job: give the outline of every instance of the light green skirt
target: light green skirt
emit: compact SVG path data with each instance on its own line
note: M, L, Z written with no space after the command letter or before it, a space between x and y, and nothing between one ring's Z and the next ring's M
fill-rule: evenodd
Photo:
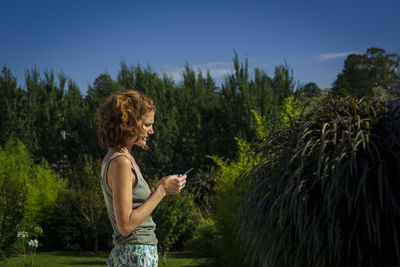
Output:
M123 266L138 267L158 267L158 262L157 245L141 245L127 244L123 244L119 245L114 246L114 247L110 253L107 263L108 266L118 267Z

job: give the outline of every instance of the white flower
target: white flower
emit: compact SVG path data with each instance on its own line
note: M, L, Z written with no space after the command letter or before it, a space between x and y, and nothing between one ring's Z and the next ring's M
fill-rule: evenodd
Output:
M38 240L36 239L34 240L30 240L28 241L28 245L32 247L38 247Z
M18 232L17 237L18 238L24 238L28 237L28 233L24 231L20 232Z

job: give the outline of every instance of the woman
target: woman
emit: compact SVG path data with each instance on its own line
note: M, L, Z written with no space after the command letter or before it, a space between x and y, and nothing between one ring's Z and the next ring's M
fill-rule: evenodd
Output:
M155 224L152 218L151 214L163 198L168 194L177 194L184 188L186 181L186 176L172 175L162 178L151 191L142 175L140 169L131 153L132 147L136 145L144 149L148 149L147 143L150 135L154 133L153 126L156 109L151 99L139 91L129 90L118 92L109 97L97 111L99 143L103 147L108 148L108 152L102 163L102 188L109 218L114 231L113 236L114 247L111 252L107 262L108 266L158 266L157 241L155 234Z

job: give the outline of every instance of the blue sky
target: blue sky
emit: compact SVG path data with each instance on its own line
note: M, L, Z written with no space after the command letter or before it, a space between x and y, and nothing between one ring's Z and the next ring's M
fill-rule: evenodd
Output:
M150 65L154 71L167 73L179 83L181 69L187 61L195 70L210 71L218 84L233 71L232 59L235 50L241 60L248 59L250 71L257 67L273 76L274 67L287 62L293 70L295 79L303 84L313 81L323 88L330 87L343 66L344 60L349 53L365 53L368 48L373 46L383 48L389 53L400 53L400 39L399 0L375 0L289 1L220 1L216 0L191 1L134 1L73 0L67 1L0 0L0 64L8 66L23 86L25 71L35 65L41 70L52 69L57 73L61 71L77 83L83 94L99 74L107 72L115 79L122 59L131 64Z

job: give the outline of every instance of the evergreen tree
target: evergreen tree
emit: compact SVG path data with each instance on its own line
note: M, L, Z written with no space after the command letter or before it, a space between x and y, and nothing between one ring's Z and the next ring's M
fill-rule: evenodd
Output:
M24 93L21 89L17 87L17 80L12 74L10 69L6 66L4 66L0 73L0 144L4 145L12 134L17 137L23 139L23 137L27 135L25 131L26 117L25 119Z
M295 91L296 87L296 83L294 80L293 71L287 63L286 62L284 63L286 64L275 67L274 76L272 80L272 87L276 97L278 98L278 103L281 103L285 98L289 96Z
M65 96L65 108L63 116L64 118L63 127L61 135L63 145L64 163L67 165L60 169L65 173L71 165L75 163L81 154L90 152L87 141L90 138L87 134L87 123L89 118L87 106L86 102L76 84L72 80L68 80L68 89Z
M30 138L26 141L28 146L34 157L35 162L40 162L43 157L54 167L57 168L57 163L60 159L60 155L62 155L62 143L64 103L64 89L55 83L55 79L54 72L45 70L43 80L40 76L40 74L36 67L26 72L27 104L27 124L26 129L30 134ZM61 85L63 85L63 77L61 76Z
M83 123L81 126L84 130L81 135L84 143L88 152L95 158L102 158L106 152L99 146L97 136L97 121L96 114L97 110L104 100L112 94L122 89L122 87L118 85L118 83L113 80L110 75L105 73L106 74L100 74L95 80L92 86L89 87L87 95L84 102L85 102L85 114Z

